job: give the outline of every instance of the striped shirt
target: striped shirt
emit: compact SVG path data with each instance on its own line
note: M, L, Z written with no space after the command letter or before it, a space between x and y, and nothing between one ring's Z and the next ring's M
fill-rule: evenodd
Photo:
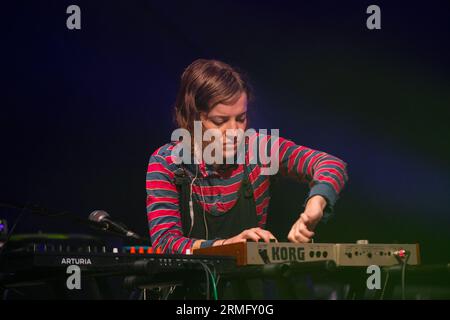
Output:
M164 253L185 253L187 249L191 249L195 239L183 236L179 203L179 193L175 184L175 171L183 165L191 180L198 174L192 186L192 196L205 210L206 214L225 213L232 208L238 198L238 193L244 174L244 164L238 165L225 172L216 172L213 166L203 162L199 164L176 164L171 152L178 142L171 142L159 148L151 155L147 170L146 183L147 198L146 205L151 240L154 247L160 247ZM277 136L279 157L279 171L282 175L294 177L300 181L309 184L310 190L305 202L314 195L321 195L327 199L327 206L324 213L324 218L329 216L337 199L347 180L346 163L334 156L296 144L289 140ZM258 163L252 164L250 151L246 147L245 156L245 164L248 168L250 182L252 186L257 215L258 226L264 228L266 223L270 198L269 190L270 182L270 176L261 174L262 164ZM267 146L275 139L270 136L263 136L256 134L261 141L265 142Z

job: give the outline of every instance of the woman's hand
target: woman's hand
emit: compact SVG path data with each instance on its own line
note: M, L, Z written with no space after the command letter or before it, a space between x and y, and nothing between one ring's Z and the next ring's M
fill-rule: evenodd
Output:
M327 204L325 198L319 195L310 198L306 204L305 211L301 214L299 218L293 225L288 235L288 241L295 243L302 243L309 242L314 235L314 230L320 220L323 216L323 211Z
M253 228L245 230L239 234L231 238L216 241L213 245L214 246L219 246L221 245L241 242L246 242L250 240L257 242L261 239L265 242L270 242L271 239L277 240L273 235L272 233L266 230L262 229L258 227L259 228Z

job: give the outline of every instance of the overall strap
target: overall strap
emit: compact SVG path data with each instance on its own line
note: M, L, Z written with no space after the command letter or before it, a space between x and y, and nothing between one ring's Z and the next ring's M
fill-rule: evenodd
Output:
M190 212L189 208L190 194L190 186L191 180L184 167L179 167L175 172L175 184L177 188L179 195L179 211L180 211L183 235L187 237L189 233L191 224Z

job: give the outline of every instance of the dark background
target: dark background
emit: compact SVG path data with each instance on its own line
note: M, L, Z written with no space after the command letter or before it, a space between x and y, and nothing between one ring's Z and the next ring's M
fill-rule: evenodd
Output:
M148 159L155 149L168 142L174 127L171 114L180 75L185 67L197 58L217 58L245 70L251 79L256 96L251 106L253 128L279 128L281 136L306 146L336 155L348 163L350 180L336 206L335 219L319 227L316 241L345 242L368 239L372 242L419 242L425 263L450 261L450 160L448 127L450 50L450 3L446 1L415 2L407 1L355 1L194 1L12 1L2 4L1 49L2 53L1 136L1 176L0 201L38 204L57 210L68 210L86 218L93 209L103 209L141 234L147 235L145 177ZM283 239L300 211L308 188L283 180L275 189L269 217L269 228ZM67 220L27 215L18 223L16 232L91 232ZM81 30L67 30L66 9L71 3L81 6ZM381 30L368 30L366 9L371 3L381 6ZM0 209L0 217L7 217L11 225L19 213L15 209Z

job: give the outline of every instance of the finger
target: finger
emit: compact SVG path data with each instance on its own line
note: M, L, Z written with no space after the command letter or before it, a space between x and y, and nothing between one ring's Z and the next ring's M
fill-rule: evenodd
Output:
M274 239L276 243L277 242L279 241L277 239L270 231L266 230L266 232L267 232L269 236L269 240L270 240Z
M276 239L272 234L272 233L266 230L260 229L255 232L266 242L269 243L271 238L276 240Z
M267 231L260 229L262 230L258 230L254 232L260 237L260 238L264 240L264 242L270 242L270 237Z
M254 228L250 229L251 230L258 234L265 242L270 242L270 239L275 239L276 242L278 242L277 238L269 231L267 230L265 230L259 227Z
M313 237L315 233L314 232L309 230L307 226L302 222L298 225L297 230L299 232L303 235L309 238Z
M310 223L310 218L305 214L307 213L302 213L300 216L300 220L301 220L306 224Z
M297 231L293 228L289 233L288 236L288 240L293 243L302 243L310 241L308 240L310 239L302 235Z
M317 224L317 222L312 219L305 214L304 216L301 216L300 221L303 222L303 223L309 231L313 231L315 228Z
M288 237L287 237L289 241L290 242L294 243L298 243L298 242L294 236L294 232L291 231L288 235Z
M296 241L295 242L294 232L295 230L294 225L289 232L287 236L288 241L293 242L295 243Z
M298 243L306 243L310 241L310 238L305 236L298 232L297 231L294 235L294 236Z
M244 238L250 240L254 240L252 241L258 242L260 238L260 237L255 231L251 230L246 230L248 231L244 234Z
M275 240L275 242L278 242L278 239L270 232L269 231L269 236L270 240Z
M313 231L312 233L307 231L308 230L300 230L299 233L303 236L308 238L309 239L313 238L315 234Z
M247 240L243 238L235 238L237 239L232 238L232 240L226 242L226 244L237 243L245 243Z

